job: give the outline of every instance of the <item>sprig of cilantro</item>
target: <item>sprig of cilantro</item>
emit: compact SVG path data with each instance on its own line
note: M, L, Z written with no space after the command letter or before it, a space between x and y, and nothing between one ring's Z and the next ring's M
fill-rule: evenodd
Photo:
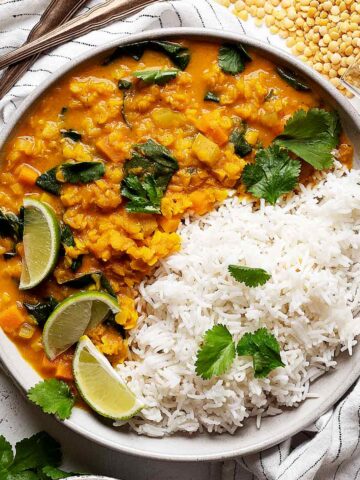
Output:
M246 165L243 171L242 178L243 182L246 186L248 191L258 198L265 198L270 204L275 204L277 200L282 194L290 192L297 185L301 167L300 161L290 158L286 150L275 144L267 148L259 150L255 157L255 163Z
M218 54L218 64L222 71L229 74L234 75L242 72L245 68L245 64L253 59L251 57L247 51L240 43L236 44L229 44L227 43L220 46Z
M296 111L292 117L287 121L282 134L277 137L274 142L278 146L283 147L292 152L319 170L331 167L333 162L332 151L339 143L340 125L339 117L336 112L329 112L323 109L313 108L307 111L301 110Z
M280 346L274 335L269 332L266 328L261 328L253 333L246 333L240 340L237 346L237 354L240 356L252 356L253 359L254 373L255 378L262 378L267 376L274 368L286 366L281 360L280 351Z
M40 382L30 389L27 396L32 402L41 407L45 413L54 414L61 420L64 420L70 417L72 409L76 400L69 387L65 382L52 378Z
M253 268L245 266L233 265L229 265L228 269L233 278L239 282L243 282L246 286L251 287L256 287L260 285L264 285L272 276L262 268Z
M206 380L214 376L221 375L230 367L236 355L235 346L232 336L226 326L219 324L206 332L204 338L204 342L202 348L198 351L196 363L196 373Z
M15 456L11 444L6 440L4 436L0 436L0 480L55 480L68 477L75 474L57 469L61 462L61 452L59 443L45 432L40 432L30 437L22 440L15 445Z
M214 376L219 376L226 372L231 366L235 358L236 354L240 356L252 356L254 369L254 378L260 378L265 377L274 369L278 367L285 366L281 360L280 351L280 346L274 335L269 332L266 328L259 329L253 333L246 333L240 340L236 346L231 334L225 325L219 324L205 332L203 345L197 353L196 365L196 374L205 379L209 379Z

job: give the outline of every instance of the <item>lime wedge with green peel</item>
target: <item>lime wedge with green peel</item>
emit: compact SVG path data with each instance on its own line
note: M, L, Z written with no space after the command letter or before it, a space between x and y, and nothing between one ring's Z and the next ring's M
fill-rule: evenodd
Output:
M20 289L24 290L33 288L41 283L52 271L56 264L60 247L60 231L58 222L55 214L51 207L40 201L32 198L25 198L24 203L24 223L23 240L24 252L20 282Z
M102 416L118 420L127 420L140 411L144 406L130 390L105 357L97 349L87 336L83 336L78 343L73 362L73 372L77 388L85 402L95 411Z
M47 357L52 360L76 343L85 332L95 327L105 319L109 312L116 314L120 309L116 300L111 296L103 292L89 291L72 295L59 304L48 318L44 326L42 341Z

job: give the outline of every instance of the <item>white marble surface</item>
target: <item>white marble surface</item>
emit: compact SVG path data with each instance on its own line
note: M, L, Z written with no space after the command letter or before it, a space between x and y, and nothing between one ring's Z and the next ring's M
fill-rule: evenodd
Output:
M112 451L85 439L69 430L51 416L42 413L37 407L33 406L27 401L9 378L0 370L0 435L4 435L12 444L41 430L45 430L61 443L64 457L63 467L69 471L100 474L123 480L217 480L223 478L222 474L223 465L219 463L174 463L155 461L125 455ZM232 469L228 462L226 469ZM230 474L229 479L234 477Z

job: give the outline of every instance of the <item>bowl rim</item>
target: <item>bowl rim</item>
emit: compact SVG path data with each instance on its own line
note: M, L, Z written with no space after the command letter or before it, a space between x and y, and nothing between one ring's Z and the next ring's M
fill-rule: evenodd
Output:
M42 95L47 89L80 64L119 46L155 38L173 37L184 38L188 37L208 41L217 41L240 42L263 53L268 53L281 62L299 71L308 78L340 106L344 114L348 116L360 136L360 117L350 102L329 82L318 73L284 50L243 34L217 29L177 27L150 30L116 39L97 47L92 48L60 67L26 97L0 132L0 147L1 149L22 117ZM267 439L251 447L245 447L217 453L203 454L159 453L138 448L116 444L104 437L94 433L70 419L63 422L67 427L79 434L99 444L124 453L158 460L175 461L209 461L230 459L241 455L253 453L269 448L294 435L316 420L337 402L351 386L360 374L360 361L359 367L354 369L337 388L333 396L324 399L318 407L303 420L288 425L287 430L277 435L269 435ZM0 348L0 358L15 382L23 392L27 389L16 378L17 367L9 362ZM0 347L2 332L0 328Z

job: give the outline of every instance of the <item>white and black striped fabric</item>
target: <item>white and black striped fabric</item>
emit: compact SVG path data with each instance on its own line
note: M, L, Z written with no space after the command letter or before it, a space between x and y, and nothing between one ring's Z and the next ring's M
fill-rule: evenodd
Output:
M260 453L225 462L222 469L222 480L360 480L360 387L358 383L352 390L335 408L323 416L310 428L281 444ZM49 75L70 60L87 50L111 40L135 33L156 28L183 27L206 27L240 32L258 37L270 43L284 46L283 41L269 36L265 28L257 29L252 21L242 22L234 16L229 11L210 0L176 0L156 3L131 18L112 24L101 30L95 31L57 48L41 57L0 102L0 127L7 123L17 107L26 96ZM41 14L48 4L48 0L0 0L0 54L10 51L23 43L34 24L38 21ZM88 3L87 9L100 2L100 0L93 0Z

